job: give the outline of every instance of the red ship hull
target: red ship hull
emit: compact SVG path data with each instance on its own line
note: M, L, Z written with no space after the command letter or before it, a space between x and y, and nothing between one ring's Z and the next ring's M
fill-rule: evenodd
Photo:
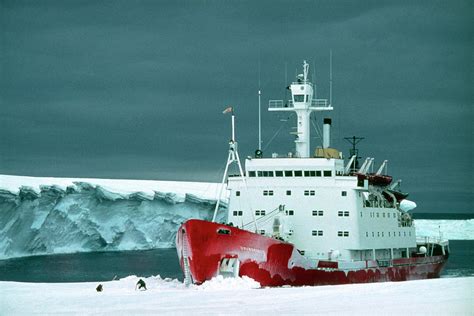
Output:
M395 259L383 264L374 260L360 261L353 263L345 263L341 261L310 260L300 254L292 244L222 224L193 219L186 222L179 228L176 238L176 243L179 260L186 277L191 278L193 283L200 284L218 275L222 269L221 265L232 260L238 264L237 275L242 276L247 276L257 281L263 286L278 286L289 285L293 286L341 284L414 280L418 279L437 278L446 262L448 255L429 256Z

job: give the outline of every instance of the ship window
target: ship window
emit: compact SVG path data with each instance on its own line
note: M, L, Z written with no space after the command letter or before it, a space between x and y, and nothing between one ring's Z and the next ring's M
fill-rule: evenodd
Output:
M302 255L306 254L305 253L305 251L303 250L299 250L297 249L298 252Z
M294 102L304 102L304 95L294 95Z
M341 194L341 196L347 196L347 191L342 191Z
M265 235L265 230L260 230L260 234L263 235Z
M321 230L313 230L312 232L312 236L323 236L323 231Z
M344 233L344 237L348 237L349 236L349 232L347 231L342 232Z
M368 232L366 232L366 237L369 237Z
M323 236L323 231L321 230L318 231L318 236Z
M382 232L382 237L384 237L384 232Z
M391 232L388 232L388 236L390 237L391 236Z
M298 170L294 171L294 176L297 177L301 177L302 175L302 171L301 170Z
M255 177L256 175L255 171L249 171L249 177Z
M349 211L344 211L344 216L347 217L349 216Z
M260 213L261 216L265 216L266 212L265 210L261 210Z
M377 211L376 215L377 219L379 217L379 213Z
M235 194L236 196L240 196L240 191L236 191Z
M287 210L285 211L286 215L293 216L294 214L294 210Z
M259 216L260 214L260 210L256 210L255 213L256 216Z
M343 211L338 211L338 216L342 217L343 215Z
M323 211L321 210L318 211L318 216L323 216Z
M285 177L292 177L293 175L293 171L289 170L286 170L285 173Z
M324 170L323 173L324 177L331 177L332 175L332 171L330 170Z
M387 213L388 218L390 218L390 213Z
M243 211L233 211L233 216L242 216L243 215Z
M289 195L287 196L291 195L291 190L287 190L286 193L286 195Z
M305 190L304 193L305 196L313 196L315 195L315 191L313 190Z
M264 190L263 193L264 196L273 196L273 190Z
M377 232L377 237L380 237L380 232Z
M383 211L382 216L383 214L383 218L385 218L385 213Z
M374 237L375 236L373 231L372 233L372 237Z
M343 236L343 232L342 231L338 231L338 236L341 237Z
M275 176L278 177L283 177L283 171L275 171Z
M231 231L227 229L221 229L223 228L217 230L218 235L219 234L224 235L230 235L231 233Z

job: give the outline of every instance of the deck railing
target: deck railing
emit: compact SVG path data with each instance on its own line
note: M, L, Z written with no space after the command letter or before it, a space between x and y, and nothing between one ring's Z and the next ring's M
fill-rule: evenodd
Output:
M278 108L294 108L294 102L291 100L287 100L286 103L282 100L269 100L269 105L268 103L269 108L273 109ZM312 99L311 102L311 107L325 108L330 106L327 99Z

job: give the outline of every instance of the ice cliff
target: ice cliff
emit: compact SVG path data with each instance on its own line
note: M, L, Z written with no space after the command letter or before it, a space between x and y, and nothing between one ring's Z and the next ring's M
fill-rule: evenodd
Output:
M28 255L88 251L99 251L145 249L174 246L175 233L179 225L188 218L211 219L220 185L211 183L85 179L65 179L20 177L0 175L0 258L4 258ZM219 213L221 221L226 217L226 205Z

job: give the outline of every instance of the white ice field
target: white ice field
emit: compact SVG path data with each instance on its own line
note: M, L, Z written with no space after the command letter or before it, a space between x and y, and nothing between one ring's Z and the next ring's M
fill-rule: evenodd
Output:
M0 315L181 315L297 315L310 314L333 315L474 315L474 277L436 279L416 281L309 287L279 288L259 288L259 284L250 279L215 279L201 285L187 288L179 281L154 277L145 279L148 291L137 291L134 286L139 278L132 276L117 281L103 282L103 292L96 292L97 283L34 283L0 282Z

